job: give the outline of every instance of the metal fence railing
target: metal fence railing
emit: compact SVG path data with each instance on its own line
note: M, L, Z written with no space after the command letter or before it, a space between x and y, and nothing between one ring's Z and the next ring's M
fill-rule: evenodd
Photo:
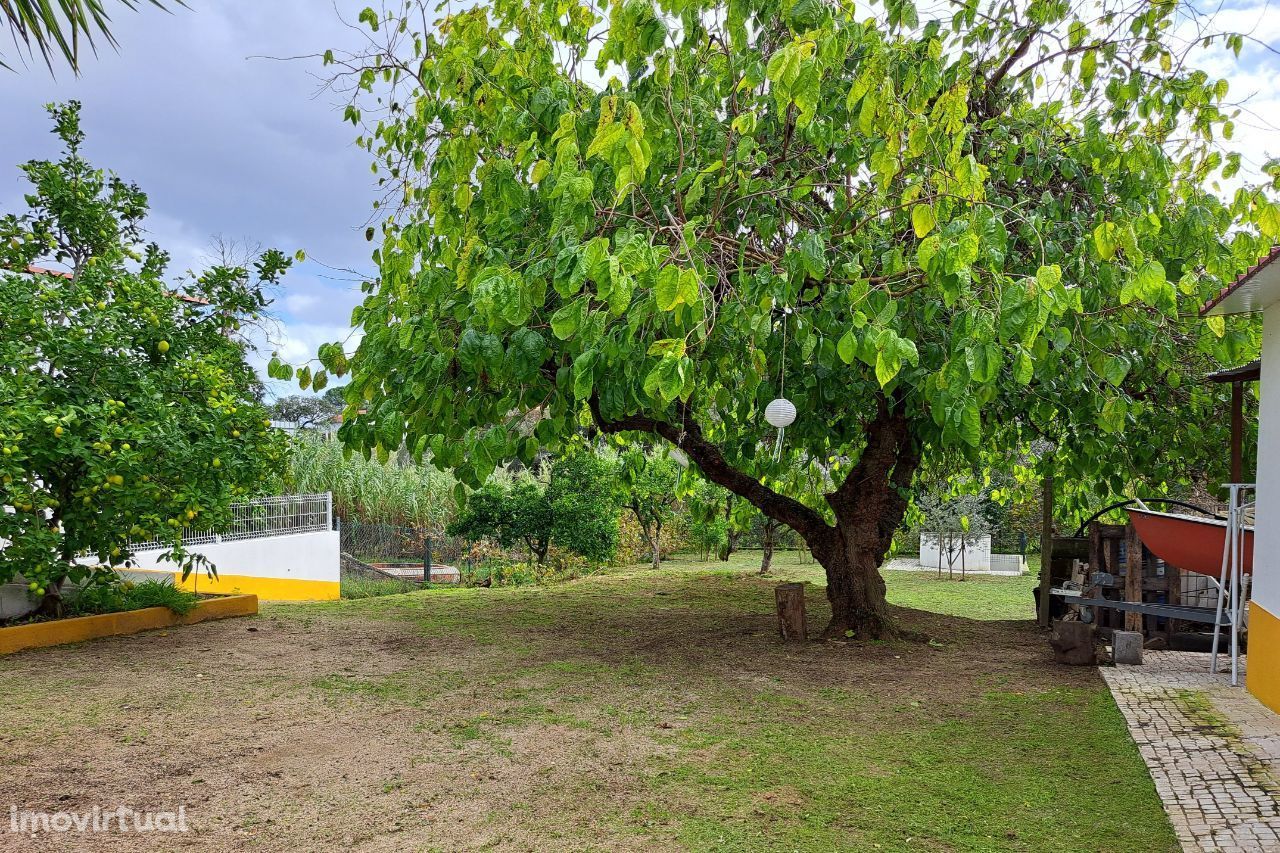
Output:
M328 531L333 529L332 493L265 497L231 504L232 520L226 527L218 530L183 528L182 539L185 546L208 544L245 539ZM157 539L130 542L130 548L134 551L168 547L168 542Z
M461 540L427 528L362 521L352 518L342 520L340 527L341 550L357 559L372 563L423 563L429 550L434 564L455 564L465 556L469 546Z

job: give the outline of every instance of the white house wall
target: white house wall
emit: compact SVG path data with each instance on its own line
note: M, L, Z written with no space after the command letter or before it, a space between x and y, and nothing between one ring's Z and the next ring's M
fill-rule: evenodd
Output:
M1259 389L1260 397L1257 474L1257 523L1255 531L1255 564L1258 568L1253 580L1252 599L1274 614L1280 614L1280 572L1275 564L1275 555L1280 554L1280 525L1273 520L1280 518L1280 301L1267 307L1264 312L1261 370Z

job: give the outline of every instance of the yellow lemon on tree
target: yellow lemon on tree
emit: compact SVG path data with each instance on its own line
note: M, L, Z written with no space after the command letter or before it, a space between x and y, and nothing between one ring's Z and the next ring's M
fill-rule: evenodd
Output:
M169 351L170 347L169 343L165 340L161 340L157 345L157 348L160 353L166 353Z
M212 461L212 466L216 468L221 466L221 462L220 458L215 457Z
M64 428L60 425L56 426L53 432L56 437L61 437L64 433Z

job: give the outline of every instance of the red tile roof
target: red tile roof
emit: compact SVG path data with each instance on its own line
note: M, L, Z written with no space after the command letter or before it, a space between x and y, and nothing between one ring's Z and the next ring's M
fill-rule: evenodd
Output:
M31 265L27 265L25 272L35 275L47 275L60 277L68 279L72 279L72 274L69 272L55 270Z
M1272 247L1270 252L1242 274L1229 286L1222 288L1220 292L1201 307L1199 312L1202 317L1238 289L1249 282L1256 274L1276 260L1280 259L1280 244Z

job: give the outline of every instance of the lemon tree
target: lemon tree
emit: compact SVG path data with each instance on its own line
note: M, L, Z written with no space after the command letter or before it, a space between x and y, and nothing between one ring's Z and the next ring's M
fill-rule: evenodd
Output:
M382 227L370 229L380 274L352 319L366 332L353 355L329 344L318 354L326 372L352 373L344 442L384 456L404 443L476 486L503 460L555 448L589 424L613 436L678 445L702 475L798 531L826 571L832 617L826 636L882 637L893 633L878 568L901 521L922 459L1051 441L1062 476L1118 482L1137 471L1170 478L1222 434L1212 390L1197 382L1204 368L1252 355L1257 331L1245 321L1200 322L1195 309L1280 237L1280 212L1268 187L1249 184L1231 147L1235 114L1226 82L1197 68L1200 45L1239 51L1246 43L1178 2L965 0L922 8L907 0L852 4L811 0L620 0L613 2L488 0L436 21L426 3L360 15L373 49L325 56L384 187ZM822 468L830 483L822 492L791 490L776 468L799 459ZM796 404L778 463L763 408L780 396Z
M21 167L30 184L27 210L0 216L0 506L0 584L21 575L49 613L58 612L65 583L108 578L111 568L129 563L129 541L157 538L171 547L174 559L189 573L198 562L180 547L183 527L216 528L228 520L230 502L249 495L283 463L285 447L256 398L258 383L234 329L266 305L261 288L281 275L289 263L279 252L265 252L252 269L220 267L210 270L177 291L164 283L165 253L140 241L147 198L138 188L90 165L82 156L78 104L50 108L66 152L58 162L32 161ZM67 273L49 273L34 264L53 261Z
M675 521L682 472L680 466L668 456L650 452L645 448L637 446L622 455L620 468L623 479L623 506L633 514L649 546L652 569L659 569L662 555L661 540L663 527Z
M578 555L595 564L607 563L617 552L619 497L616 463L610 458L579 447L552 465L545 483L528 474L509 482L490 481L469 496L463 508L447 528L447 533L473 542L488 537L509 548L521 543L526 547L531 561L545 562L552 546Z

